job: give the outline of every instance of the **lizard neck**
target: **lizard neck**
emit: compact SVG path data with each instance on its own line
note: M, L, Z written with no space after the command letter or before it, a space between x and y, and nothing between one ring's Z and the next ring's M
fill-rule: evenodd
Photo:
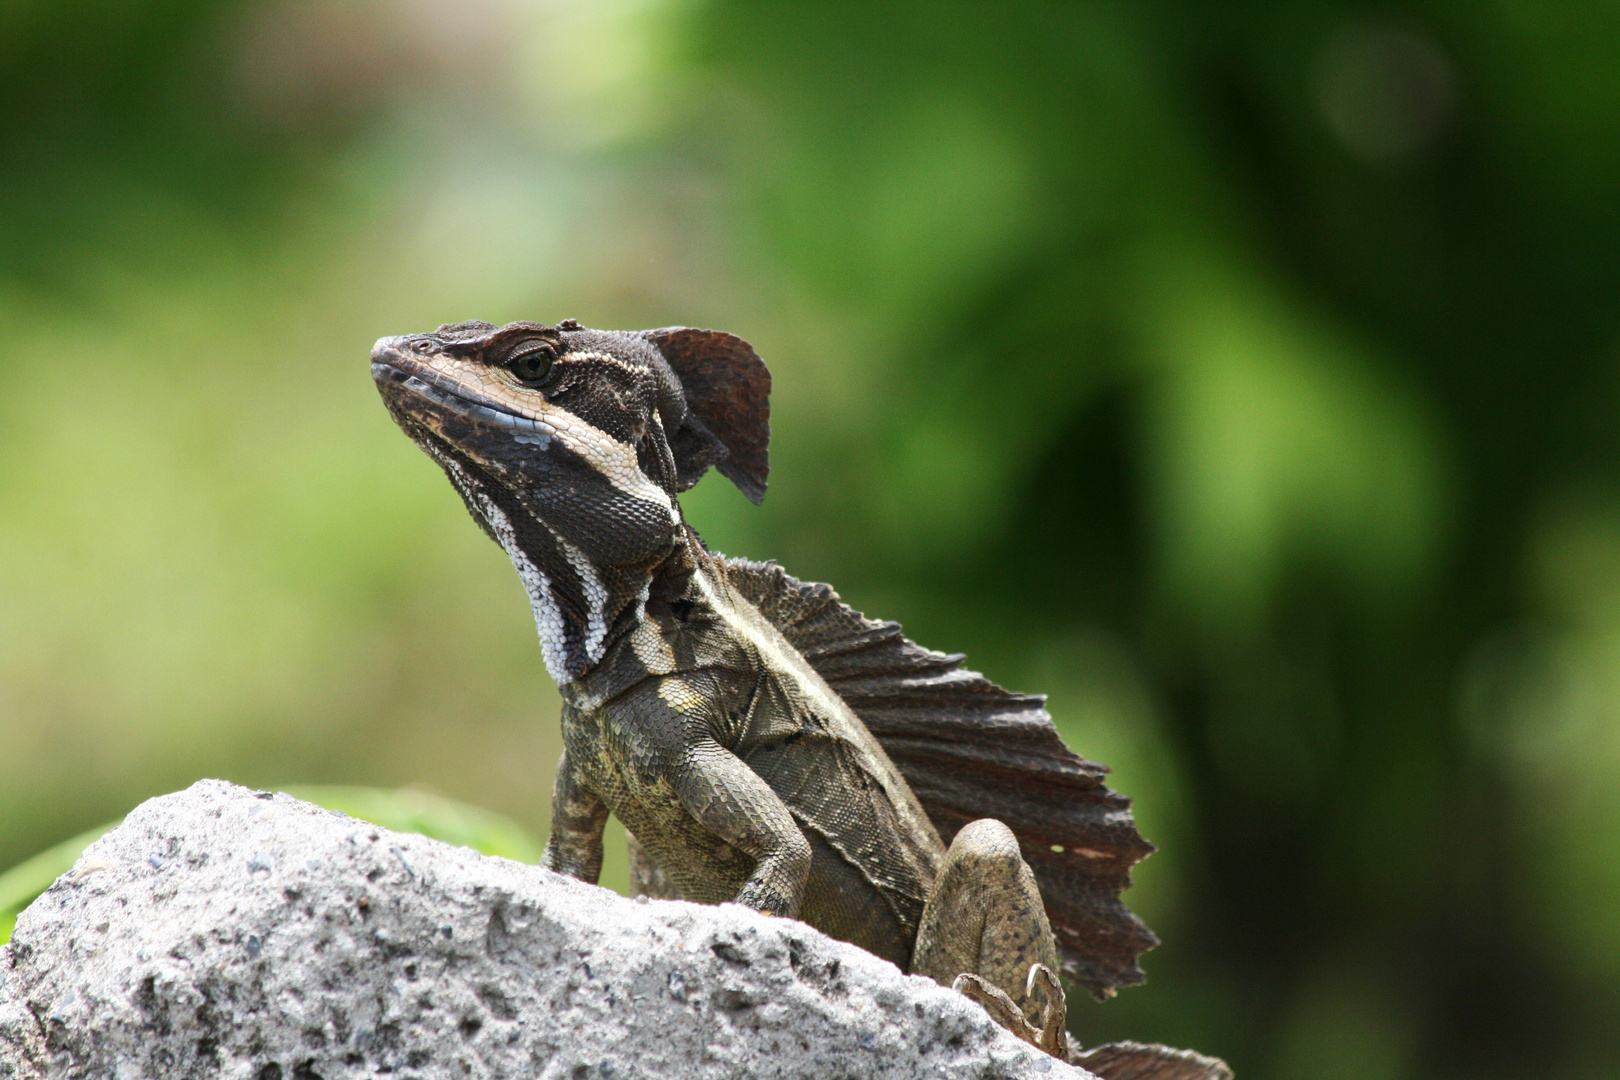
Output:
M475 484L463 488L469 503L510 558L530 600L546 669L559 686L566 688L588 674L617 641L641 623L654 582L666 576L665 564L683 565L684 525L671 550L657 560L643 565L603 566L514 501L495 497Z
M725 559L707 551L695 532L683 524L672 551L640 579L641 587L632 604L627 605L606 636L600 658L570 680L557 679L564 701L577 709L588 712L650 673L667 674L675 670L674 646L670 636L674 629L668 617L673 609L688 612L695 608L709 606L706 597L714 591L714 566Z
M678 600L694 591L693 576L714 557L704 550L696 534L682 522L672 548L660 560L643 566L607 567L593 564L583 553L552 535L555 544L539 552L535 543L508 544L496 528L497 537L510 556L530 598L547 671L562 688L586 679L615 645L645 622L648 599Z
M695 531L683 522L680 528L680 536L671 552L659 565L650 582L647 598L671 602L696 599L701 595L694 578L722 558L708 551Z

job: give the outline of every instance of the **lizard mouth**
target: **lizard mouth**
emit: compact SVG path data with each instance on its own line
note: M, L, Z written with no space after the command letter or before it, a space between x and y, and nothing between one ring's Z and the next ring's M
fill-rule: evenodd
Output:
M547 472L529 477L535 483L589 484L594 476L613 490L601 492L605 498L625 497L655 505L655 514L679 521L671 494L641 471L636 447L614 438L536 391L529 402L490 380L485 366L454 357L425 357L415 351L409 338L382 338L375 345L371 356L373 377L391 413L412 437L429 431L461 453L487 462L503 456L496 445L479 435L497 434L499 442L524 445L524 457L536 450L547 452L576 479L564 481ZM471 425L476 431L457 430L461 425ZM501 467L520 467L509 461Z
M504 404L470 387L464 382L437 370L394 345L386 338L379 341L373 351L371 368L374 381L385 394L405 395L436 406L466 420L507 430L520 437L539 438L547 442L555 433L552 426L544 421L518 414Z

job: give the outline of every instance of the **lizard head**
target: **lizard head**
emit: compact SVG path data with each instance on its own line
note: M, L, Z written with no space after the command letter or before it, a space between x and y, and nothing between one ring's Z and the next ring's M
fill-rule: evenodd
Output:
M434 332L379 339L372 353L372 374L391 413L407 434L440 464L480 525L508 552L531 594L548 669L560 683L570 682L594 665L625 619L639 619L653 574L685 537L677 497L714 465L756 503L763 497L767 476L769 374L751 347L731 334L683 328L628 332L589 330L567 319L556 326L521 321L501 327L479 321L443 326Z

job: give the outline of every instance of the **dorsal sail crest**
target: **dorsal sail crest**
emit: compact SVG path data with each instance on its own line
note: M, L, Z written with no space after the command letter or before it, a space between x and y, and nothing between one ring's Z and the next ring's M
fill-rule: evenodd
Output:
M733 587L770 620L873 733L905 777L946 842L967 822L986 817L1000 819L1019 837L1023 855L1035 873L1063 956L1065 973L1099 997L1143 980L1137 957L1158 942L1153 934L1123 903L1119 895L1130 883L1130 867L1155 850L1136 829L1127 798L1105 787L1106 767L1083 759L1065 746L1039 696L1009 692L961 665L964 657L931 651L906 639L898 623L872 621L844 604L829 585L799 582L776 564L730 559L725 565Z

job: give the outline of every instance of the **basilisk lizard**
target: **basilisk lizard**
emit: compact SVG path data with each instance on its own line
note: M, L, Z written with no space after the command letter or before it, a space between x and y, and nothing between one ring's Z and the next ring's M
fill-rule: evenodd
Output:
M396 422L443 468L477 523L509 554L530 597L546 667L561 689L564 753L558 767L544 866L594 883L601 869L603 824L614 813L633 838L633 872L642 891L706 902L732 901L808 924L975 997L1013 1031L1065 1058L1060 970L1100 997L1142 978L1136 958L1157 940L1119 899L1132 865L1154 849L1136 831L1127 799L1103 786L1104 770L1064 746L1038 697L1008 692L960 666L962 658L917 647L891 622L873 622L843 604L829 586L801 583L773 564L729 559L708 550L683 518L678 498L713 465L756 504L766 491L769 373L749 344L728 333L682 328L632 332L594 331L568 320L557 325L468 322L377 342L371 371Z

